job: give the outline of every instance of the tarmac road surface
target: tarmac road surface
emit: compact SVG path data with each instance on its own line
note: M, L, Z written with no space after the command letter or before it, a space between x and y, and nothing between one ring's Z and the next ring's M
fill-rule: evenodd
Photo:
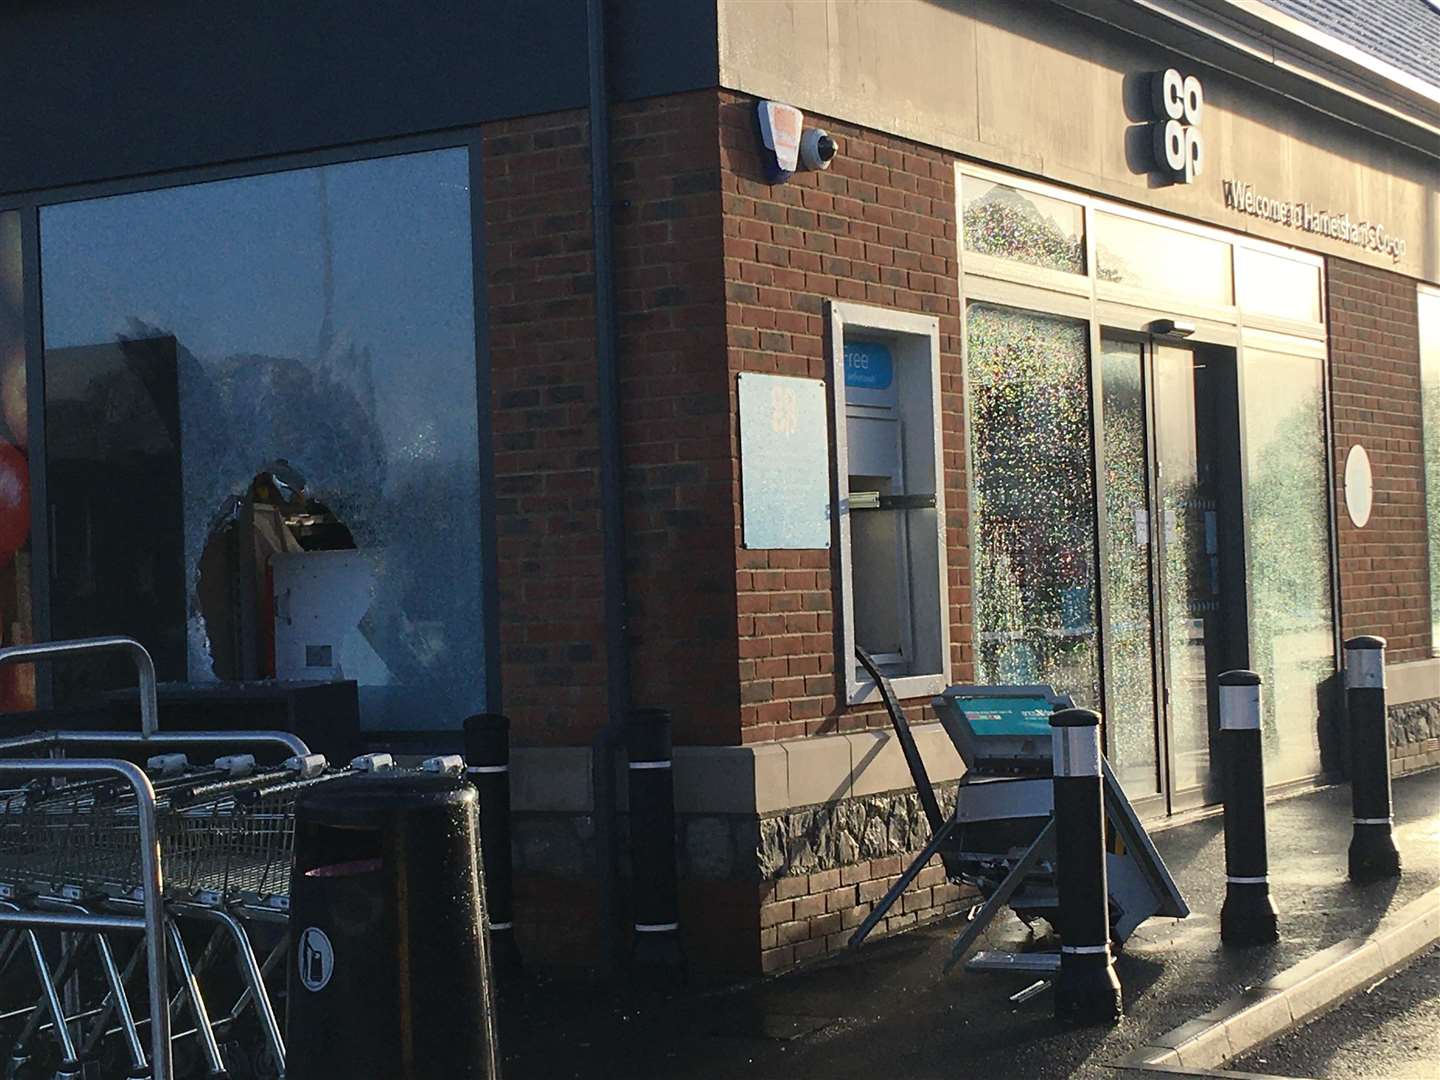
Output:
M1225 895L1224 844L1218 817L1187 823L1154 834L1154 840L1194 911L1186 920L1151 919L1127 943L1116 964L1125 995L1126 1017L1115 1027L1067 1028L1054 1022L1049 991L1015 1004L1008 999L1037 977L1018 973L941 972L959 921L932 924L783 976L712 988L697 986L648 995L618 985L535 975L500 988L500 1038L507 1080L869 1080L884 1076L916 1080L1121 1080L1113 1064L1141 1045L1339 941L1371 934L1384 916L1440 884L1440 769L1395 781L1396 842L1406 863L1403 877L1358 887L1346 880L1346 852L1353 827L1350 791L1343 784L1274 801L1266 808L1272 887L1281 916L1281 940L1270 947L1227 949L1218 940L1218 914ZM1009 915L988 931L982 945L991 949L1022 948L1026 928ZM1440 1044L1432 1022L1424 1043ZM1279 1067L1254 1070L1279 1075Z
M1437 1080L1440 1076L1440 949L1433 949L1406 968L1362 992L1326 1015L1228 1064L1227 1070L1318 1080Z

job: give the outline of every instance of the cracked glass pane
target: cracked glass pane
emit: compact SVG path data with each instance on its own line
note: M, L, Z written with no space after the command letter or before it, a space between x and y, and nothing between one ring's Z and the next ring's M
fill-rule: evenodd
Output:
M1085 274L1085 240L1082 206L1062 200L965 175L962 183L964 243L966 250L1015 260L1035 266L1077 274Z
M22 250L19 213L0 213L0 642L7 646L32 641L30 562L30 488L28 464L28 423ZM33 708L36 703L33 665L6 665L0 668L0 711L9 712Z
M1110 680L1105 719L1108 757L1125 790L1132 795L1151 794L1160 790L1155 701L1153 633L1151 602L1152 548L1141 342L1108 337L1102 339L1102 393L1105 473L1105 526L1108 539L1104 583L1108 596L1107 652Z
M363 726L379 730L451 728L484 704L476 387L468 153L455 148L45 207L41 220L51 499L57 542L54 576L56 631L132 631L154 650L164 679L316 678L305 657L332 655L323 675L359 681ZM202 558L217 575L202 604Z
M1336 672L1330 564L1330 532L1323 393L1323 364L1317 359L1247 349L1243 351L1246 402L1243 411L1246 491L1247 574L1253 597L1251 636L1252 668L1263 677L1262 714L1267 784L1319 773L1318 718L1325 686Z
M1100 699L1095 604L1095 520L1090 419L1088 329L1083 322L972 303L967 314L969 420L971 435L977 681L989 684L1047 683L1087 707L1098 707Z

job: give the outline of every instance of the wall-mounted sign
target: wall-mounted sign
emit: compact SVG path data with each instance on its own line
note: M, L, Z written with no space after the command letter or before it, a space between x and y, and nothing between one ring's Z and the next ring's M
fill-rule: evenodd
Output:
M1362 528L1369 522L1373 506L1373 478L1370 461L1363 445L1355 444L1347 456L1344 478L1345 497L1348 516L1355 527Z
M892 344L863 338L856 338L846 332L843 343L844 377L844 395L847 405L893 410L898 406L898 385Z
M875 390L889 389L893 381L894 369L893 356L888 345L878 342L846 340L844 344L844 359L845 383L847 387Z
M738 377L743 538L745 548L796 549L822 549L830 546L830 455L825 384L817 380L743 372Z
M1152 143L1155 168L1173 182L1190 183L1201 173L1204 161L1204 143L1199 127L1202 118L1204 103L1203 89L1196 75L1183 76L1174 68L1151 75Z
M1348 213L1340 214L1318 208L1308 202L1277 198L1258 194L1253 185L1237 180L1226 179L1222 182L1225 207L1236 212L1350 244L1364 249L1389 255L1397 264L1404 256L1406 248L1405 240L1388 233L1382 224L1367 222L1352 222Z
M774 182L782 182L789 179L797 168L803 127L803 115L799 109L789 105L771 101L759 101L757 108L762 142L768 153L767 168Z

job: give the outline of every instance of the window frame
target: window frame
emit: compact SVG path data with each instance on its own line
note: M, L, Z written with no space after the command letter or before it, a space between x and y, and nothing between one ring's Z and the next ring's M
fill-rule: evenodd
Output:
M1240 368L1244 343L1288 339L1291 350L1321 352L1332 608L1332 636L1336 644L1336 664L1340 662L1341 613L1334 466L1335 443L1328 349L1328 285L1325 256L1297 247L1252 237L1248 234L1138 207L965 160L954 163L957 268L956 275L960 317L960 351L967 499L967 568L972 574L977 549L970 453L969 308L977 302L1086 322L1090 333L1091 422L1096 516L1095 550L1098 570L1108 559L1108 539L1099 525L1106 503L1104 459L1103 405L1094 391L1100 386L1101 341L1106 329L1149 335L1155 318L1174 315L1194 324L1191 342L1235 348ZM1095 214L1102 212L1222 242L1229 247L1233 304L1217 307L1188 302L1182 293L1167 293L1099 281L1097 273ZM966 175L1076 204L1084 208L1085 275L1071 275L965 249L963 237L963 186ZM1248 310L1240 290L1235 251L1243 248L1283 258L1317 270L1320 321L1295 321ZM1112 694L1108 590L1097 578L1101 693L1107 702ZM973 613L965 631L974 644ZM1242 487L1242 505L1248 505L1248 494ZM1250 539L1245 537L1247 561Z
M835 581L840 597L838 635L840 669L844 674L844 703L851 706L879 700L879 691L873 679L857 672L854 656L856 642L849 479L844 348L846 328L887 336L905 336L924 341L928 353L931 414L928 432L935 480L936 560L933 597L928 591L929 576L923 568L911 567L912 612L921 603L933 603L938 635L939 671L900 675L889 680L898 699L926 697L941 693L949 684L952 665L944 452L940 382L940 334L938 317L833 300L827 302L826 315L830 337L830 372L829 385L835 466L832 479L832 517ZM914 433L920 425L912 423L909 430Z
M1324 256L1299 248L1119 202L968 161L955 162L955 179L960 296L965 300L981 299L975 287L983 282L992 291L1010 286L1007 297L985 295L985 299L1042 313L1073 315L1079 298L1096 319L1102 306L1185 315L1204 329L1211 328L1232 336L1241 325L1322 341L1326 340L1327 283L1324 272ZM1234 291L1231 305L1215 306L1187 302L1182 293L1168 293L1100 281L1097 276L1095 216L1098 212L1224 243L1231 249L1231 280ZM963 180L967 176L1077 205L1084 211L1085 274L1069 274L965 249L963 237ZM1243 248L1303 264L1319 271L1319 322L1296 321L1248 311L1239 290L1234 249Z
M1425 424L1425 351L1427 326L1421 314L1422 297L1428 297L1440 314L1440 285L1421 282L1417 284L1417 334L1420 407L1421 458L1420 483L1422 506L1428 509L1431 493L1427 485L1428 476L1427 455L1428 444L1433 441L1435 454L1440 455L1440 430L1428 431ZM1440 546L1440 534L1432 527L1426 533L1427 591L1427 614L1430 624L1429 656L1440 657L1440 624L1434 614L1440 601L1440 582L1430 570L1440 560L1433 549ZM1434 337L1433 348L1440 355L1440 317L1428 327Z
M21 230L30 454L32 626L37 641L52 637L49 588L51 570L45 445L44 352L41 293L40 214L46 207L335 165L453 149L464 149L468 156L469 205L480 504L475 510L479 520L485 708L499 712L503 707L492 421L490 411L491 386L487 289L483 128L474 126L433 133L404 135L222 163L208 163L160 173L121 176L59 188L48 188L0 195L0 212L14 210L21 213ZM37 668L37 700L42 709L52 704L48 669L43 665ZM450 729L435 728L436 734L451 735ZM370 736L381 739L389 733L377 731Z

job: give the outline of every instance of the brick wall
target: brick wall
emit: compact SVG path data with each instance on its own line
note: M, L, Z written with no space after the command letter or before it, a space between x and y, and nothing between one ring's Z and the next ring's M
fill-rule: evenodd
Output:
M968 680L972 673L964 447L962 429L960 318L952 156L829 119L806 117L830 131L841 147L830 171L798 173L783 186L768 183L760 154L753 98L721 92L719 122L728 388L732 421L728 447L733 479L736 626L739 640L740 742L751 743L890 725L878 706L852 708L844 704L843 673L836 670L837 592L831 551L753 550L743 547L736 375L742 370L829 380L829 346L824 302L833 299L933 315L940 319L940 373L947 515L952 680ZM763 971L774 971L843 949L850 935L896 880L911 856L891 854L810 873L781 876L759 886L760 963ZM947 883L938 860L926 867L873 934L878 937L957 912L972 903L972 893ZM928 699L906 703L912 721L928 720Z
M671 708L677 744L733 744L739 739L730 440L730 403L726 380L716 93L703 91L617 106L612 122L617 292L620 326L630 653L635 704Z
M829 551L746 550L742 545L736 374L751 371L828 379L826 300L841 299L939 316L953 680L973 678L952 157L841 123L821 120L841 145L834 167L771 186L763 174L751 98L705 91L620 106L614 118L616 277L621 359L629 608L627 624L635 702L674 710L678 743L749 743L889 725L878 707L846 708L836 670L835 580ZM605 718L597 400L586 122L582 112L496 123L485 132L486 219L505 702L519 742L586 743ZM1365 443L1376 472L1376 510L1366 530L1355 530L1340 514L1341 602L1345 634L1384 633L1394 662L1422 658L1429 651L1414 284L1384 272L1330 259L1327 270L1337 480L1353 442ZM901 872L906 856L893 854L757 883L751 868L738 866L732 879L682 882L682 922L706 930L688 943L701 968L772 971L838 949ZM531 949L561 943L570 960L594 955L593 890L580 896L568 880L518 882ZM889 933L959 910L972 901L935 863L926 869L876 933ZM1396 747L1397 767L1413 767L1438 752L1428 728L1423 739ZM927 702L907 704L919 721Z
M1415 282L1394 274L1329 257L1326 262L1338 518L1341 620L1344 637L1377 633L1388 640L1387 659L1397 663L1429 656L1428 579L1420 420L1419 355ZM1344 502L1344 461L1355 443L1363 444L1370 458L1374 477L1374 506L1369 524L1359 530L1349 521Z
M760 922L761 970L767 973L843 950L855 928L863 922L878 901L889 891L909 862L909 858L896 855L864 861L817 873L784 877L760 886ZM975 902L974 890L947 882L939 857L934 858L919 874L872 932L873 937L898 932L961 911Z
M676 742L735 742L738 736L728 397L725 386L716 103L713 91L619 105L612 118L615 272L621 382L631 667L634 701L674 710ZM578 111L494 123L484 131L485 282L489 307L503 693L516 744L587 744L607 718L594 269L587 115ZM518 931L526 953L543 963L591 964L600 958L594 868L587 874L523 872L516 881ZM714 888L682 890L686 924L707 929L691 952L736 954L737 940L749 940L752 970L758 964L753 887L747 888L748 913L730 897L717 914Z
M712 91L620 104L612 116L615 273L620 368L632 694L635 703L672 709L677 743L732 743L738 741L730 410L726 379L716 98ZM607 719L599 466L598 377L594 333L594 275L587 117L579 111L499 122L485 129L486 284L489 302L503 693L517 743L586 743Z
M971 657L963 447L953 159L939 151L815 116L841 146L830 171L797 173L786 185L768 184L761 161L753 98L721 93L719 134L724 233L724 278L730 408L735 415L736 373L747 371L827 379L828 368L824 301L837 298L939 316L941 328L941 381L949 560L953 680L969 678ZM750 743L888 724L876 708L847 709L837 671L833 571L830 551L746 550L741 535L738 419L730 430L734 513L741 740ZM913 720L923 719L924 701L912 703Z
M600 543L597 385L594 343L593 247L589 206L588 124L583 110L492 123L484 129L485 285L489 311L501 661L504 702L517 743L585 743L606 718L602 547Z

